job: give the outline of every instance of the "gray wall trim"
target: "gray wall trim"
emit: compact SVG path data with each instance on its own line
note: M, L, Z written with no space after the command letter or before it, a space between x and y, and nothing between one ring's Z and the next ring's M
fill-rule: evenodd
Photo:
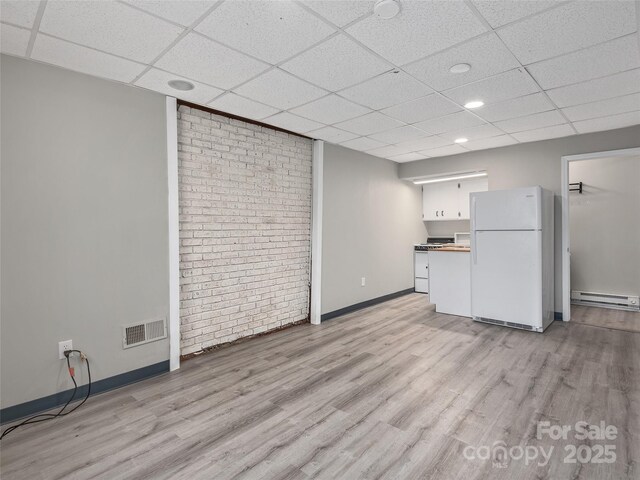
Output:
M388 301L392 299L415 292L414 287L372 299L352 305L327 313L321 316L321 321L329 320L364 308Z
M46 411L65 404L73 393L73 389L69 389L58 393L9 407L0 410L0 424L4 424L40 412ZM169 371L169 359L158 363L134 370L100 380L92 383L91 396L108 391L158 375L165 373ZM87 389L87 385L83 385L78 388L76 395L76 399L82 399L86 395Z

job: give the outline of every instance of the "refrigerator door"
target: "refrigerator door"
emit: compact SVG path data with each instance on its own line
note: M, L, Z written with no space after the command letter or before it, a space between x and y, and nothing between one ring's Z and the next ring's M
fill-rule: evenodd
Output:
M541 201L542 191L541 187L528 187L509 190L478 192L471 194L471 230L536 230L541 228Z
M542 327L541 239L542 231L481 231L476 233L472 247L471 270L471 316L527 325L537 328Z

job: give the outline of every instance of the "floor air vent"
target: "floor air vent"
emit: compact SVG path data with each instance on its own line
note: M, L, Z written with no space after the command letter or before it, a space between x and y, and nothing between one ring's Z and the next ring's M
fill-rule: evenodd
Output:
M574 304L618 309L636 311L640 310L639 296L621 295L600 293L579 291L571 291L571 300Z
M128 348L139 345L162 339L167 337L165 319L154 320L137 324L123 326L123 348Z

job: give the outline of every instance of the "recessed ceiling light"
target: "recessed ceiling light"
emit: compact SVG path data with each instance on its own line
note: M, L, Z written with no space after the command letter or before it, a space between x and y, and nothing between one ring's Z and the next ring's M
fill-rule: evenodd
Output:
M455 139L455 143L459 143L458 144L467 142L468 140L467 138L461 137L462 138Z
M467 102L464 106L465 108L472 109L478 108L484 105L484 103L485 102L477 100L479 101L473 101Z
M378 16L383 19L390 19L396 16L400 11L400 3L396 0L379 0L374 6L374 13Z
M169 80L168 85L172 88L182 91L187 91L195 89L194 84L184 80Z
M450 72L456 74L466 73L467 72L471 69L471 65L470 65L466 63L460 63L455 65L454 65L450 68Z

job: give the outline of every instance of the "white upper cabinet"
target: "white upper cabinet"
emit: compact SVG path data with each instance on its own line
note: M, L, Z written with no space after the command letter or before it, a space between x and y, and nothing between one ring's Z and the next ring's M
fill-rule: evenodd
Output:
M423 220L428 221L454 220L463 219L470 219L470 205L469 194L473 192L488 191L488 181L487 177L480 177L459 181L449 181L438 183L427 184L423 186Z

